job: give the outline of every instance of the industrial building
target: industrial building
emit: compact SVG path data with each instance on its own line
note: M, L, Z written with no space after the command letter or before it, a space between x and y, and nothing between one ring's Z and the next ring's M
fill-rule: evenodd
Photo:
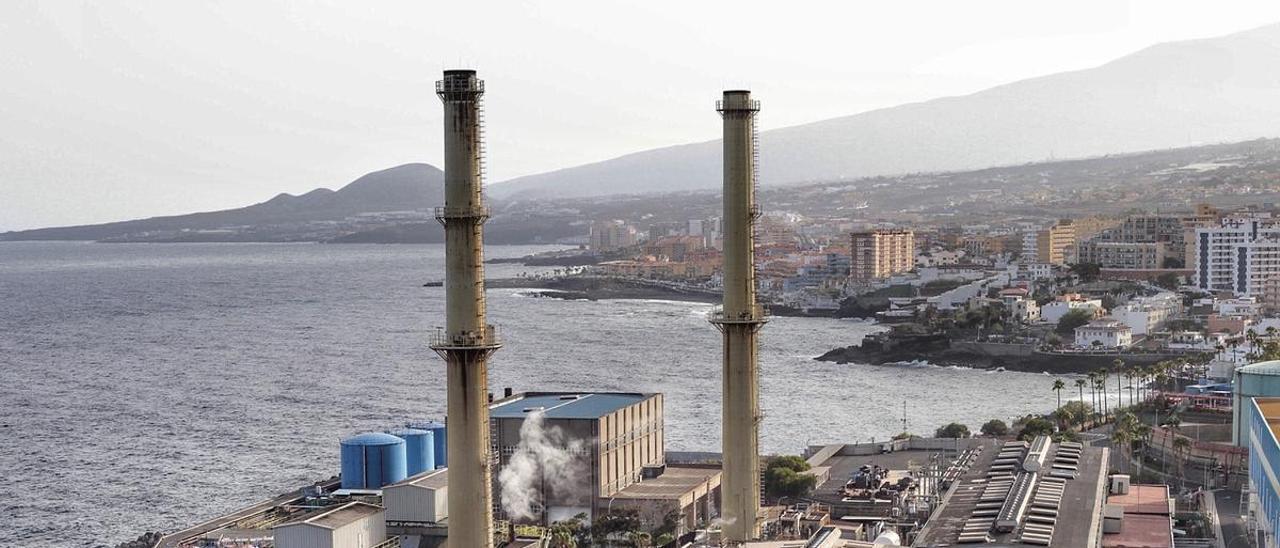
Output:
M1248 514L1246 518L1249 522L1251 530L1259 531L1263 541L1258 548L1276 548L1280 533L1280 488L1277 480L1280 476L1280 442L1276 433L1280 428L1280 398L1259 398L1250 398L1245 404L1249 407L1247 440L1245 446L1249 448L1249 465Z
M275 548L373 548L384 544L387 540L382 508L376 505L359 502L352 502L308 517L304 519L279 525L273 529Z
M448 536L447 521L448 513L448 470L438 469L414 476L407 480L382 488L382 498L385 509L386 535L399 537L401 548L433 548L440 545Z
M1233 375L1234 392L1232 405L1233 419L1232 441L1235 446L1250 447L1250 429L1254 421L1254 407L1249 402L1254 398L1280 398L1280 361L1267 361L1236 368Z
M868 231L851 233L851 278L860 281L868 281L881 279L912 270L915 262L915 239L913 231L901 229L879 229Z
M578 483L539 481L536 486L537 498L533 519L523 520L542 525L572 517L578 513L596 516L608 508L609 499L627 487L642 480L648 469L660 471L664 462L663 399L662 394L620 393L531 393L512 395L494 403L490 412L491 429L499 456L494 473L495 479L528 447L523 445L526 422L535 414L542 430L537 433L553 449L566 451L569 461L553 464L573 473L562 474L563 470L541 470L543 477L576 476ZM515 519L499 506L496 510L500 519ZM553 465L541 460L535 460L536 466L545 467ZM496 479L493 487L496 494L502 490Z
M1130 485L1128 475L1116 475L1110 477L1108 495L1104 506L1102 548L1167 548L1175 545L1172 523L1175 505L1167 485Z
M1005 441L997 447L983 447L971 458L967 471L961 474L911 545L919 547L935 547L965 544L1004 546L1029 545L1074 548L1094 548L1102 541L1103 496L1109 454L1106 448L1087 447L1074 442L1053 443L1048 437L1042 436L1030 441Z

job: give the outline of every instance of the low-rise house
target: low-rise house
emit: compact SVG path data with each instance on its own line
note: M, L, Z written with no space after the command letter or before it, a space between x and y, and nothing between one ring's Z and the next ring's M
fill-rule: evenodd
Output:
M1151 297L1142 297L1136 298L1125 304L1117 307L1111 311L1111 316L1132 329L1134 335L1146 335L1161 328L1168 320L1178 317L1181 311L1181 299L1174 293L1161 293Z
M1073 310L1082 309L1089 310L1095 319L1104 316L1106 312L1100 299L1089 299L1073 293L1060 296L1053 301L1040 307L1041 320L1045 322L1056 323L1064 316Z
M1075 346L1082 348L1124 348L1132 345L1132 339L1133 333L1131 328L1113 319L1100 319L1075 329Z

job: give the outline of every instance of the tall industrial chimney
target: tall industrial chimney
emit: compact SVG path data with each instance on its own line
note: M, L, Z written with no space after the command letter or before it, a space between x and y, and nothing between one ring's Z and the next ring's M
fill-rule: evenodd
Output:
M448 531L450 546L487 548L492 546L491 454L489 432L487 359L499 346L494 328L486 323L483 263L483 225L489 216L482 195L483 154L481 104L484 87L473 70L446 70L435 88L444 105L445 183L445 206L436 210L436 218L444 225L446 248L446 329L436 334L432 347L447 363L447 460L449 472Z
M760 212L755 202L757 146L754 122L759 106L747 90L728 90L716 105L723 118L723 283L724 289L723 308L712 315L711 321L723 334L723 469L722 498L724 521L723 539L732 547L759 536L760 474L758 443L759 409L758 394L757 333L766 320L762 308L757 304L754 263L754 223Z

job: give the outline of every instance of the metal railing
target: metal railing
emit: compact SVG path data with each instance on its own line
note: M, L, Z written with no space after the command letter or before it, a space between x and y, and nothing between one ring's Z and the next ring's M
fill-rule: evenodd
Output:
M466 92L483 93L485 89L483 80L474 77L466 79L444 79L436 81L435 88L437 93L453 93Z
M758 112L760 109L760 101L756 100L745 101L739 100L733 100L729 101L721 100L716 100L716 110L720 112L731 111L747 111Z
M722 308L717 308L709 313L709 320L714 323L754 323L762 321L766 318L766 313L765 308L761 305L755 304L750 311L741 312L737 314L726 314Z
M401 548L400 536L394 536L382 542L372 546L369 548Z
M433 208L433 212L436 219L442 221L453 219L487 219L490 215L489 207L481 205L476 207L437 207Z
M492 325L488 325L481 330L450 334L443 328L437 327L431 338L431 348L488 348L501 346L496 327Z

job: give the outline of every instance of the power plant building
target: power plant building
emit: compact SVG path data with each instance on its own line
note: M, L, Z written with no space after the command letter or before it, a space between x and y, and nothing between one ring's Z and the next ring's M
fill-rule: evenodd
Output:
M541 477L556 475L576 478L581 481L539 481L535 487L540 503L535 508L537 516L532 521L545 525L583 513L596 517L608 509L609 499L629 486L641 482L648 468L650 474L662 468L665 459L663 401L662 394L622 393L531 393L509 397L494 403L490 412L491 429L499 457L494 472L495 509L500 519L511 519L501 507L501 483L498 479L521 451L539 451L539 447L521 446L523 430L531 415L538 414L541 421L540 431L527 433L538 438L536 442L569 456L568 462L555 464L562 470L541 470Z
M276 526L273 530L274 546L278 548L371 548L386 541L384 510L376 505L359 502L352 502L320 513L309 515L304 519Z
M851 278L860 281L868 281L881 279L912 270L915 265L915 237L913 231L898 229L879 229L863 232L855 232L851 234Z

